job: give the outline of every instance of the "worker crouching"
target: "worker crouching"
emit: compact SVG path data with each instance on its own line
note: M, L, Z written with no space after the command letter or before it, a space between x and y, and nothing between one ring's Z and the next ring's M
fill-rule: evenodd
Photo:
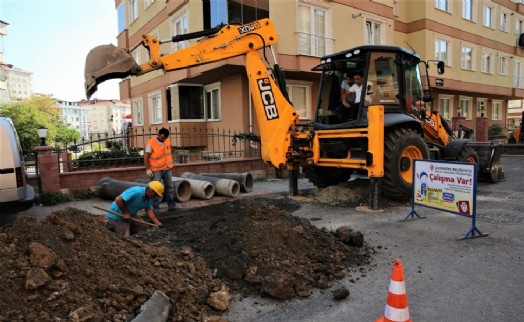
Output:
M157 227L162 225L154 213L152 202L155 198L162 198L164 191L164 185L158 181L150 181L147 187L140 186L130 187L120 194L111 205L106 215L108 225L111 230L124 237L146 231L149 223L137 219L137 212L144 209L146 214Z

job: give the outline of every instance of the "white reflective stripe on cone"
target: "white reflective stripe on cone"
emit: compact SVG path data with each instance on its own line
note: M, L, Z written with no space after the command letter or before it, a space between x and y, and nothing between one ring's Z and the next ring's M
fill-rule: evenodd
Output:
M402 295L406 294L405 284L404 281L400 282L391 280L390 283L389 288L389 292L390 292L397 295Z
M409 310L407 307L402 309L398 309L387 305L386 304L384 317L392 321L398 322L407 321L409 320Z

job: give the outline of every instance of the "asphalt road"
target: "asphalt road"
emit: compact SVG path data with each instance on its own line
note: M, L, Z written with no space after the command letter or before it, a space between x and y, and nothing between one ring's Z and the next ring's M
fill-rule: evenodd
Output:
M283 302L258 297L234 298L226 316L232 321L373 321L383 315L393 262L397 257L403 261L411 321L462 321L524 321L524 190L524 156L504 156L502 161L507 181L496 183L477 183L477 228L490 236L466 240L459 240L471 227L471 219L423 207L416 207L417 212L427 218L400 223L410 211L409 206L386 209L383 214L365 214L352 209L335 207L309 202L302 202L302 207L293 214L307 218L322 218L312 222L320 227L336 228L342 225L348 225L362 232L367 242L379 251L372 259L372 265L362 272L356 271L346 278L335 282L331 289L316 292L310 298ZM350 290L350 297L341 301L334 301L332 291L343 285Z

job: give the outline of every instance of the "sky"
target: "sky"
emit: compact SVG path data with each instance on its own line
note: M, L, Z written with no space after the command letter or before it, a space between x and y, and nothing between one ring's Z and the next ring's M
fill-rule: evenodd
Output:
M0 0L0 19L9 24L7 35L0 39L0 50L4 50L4 63L13 65L28 72L32 72L33 88L34 93L51 95L55 98L70 101L78 101L85 98L84 79L85 58L89 51L97 45L111 44L117 45L117 12L113 0ZM118 80L109 80L99 85L98 90L91 98L106 99L119 99Z

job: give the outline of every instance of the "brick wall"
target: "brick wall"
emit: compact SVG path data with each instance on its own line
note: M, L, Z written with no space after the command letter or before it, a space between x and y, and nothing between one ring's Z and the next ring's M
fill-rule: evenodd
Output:
M46 179L42 177L42 191L45 192L66 189L72 194L79 192L84 192L89 191L90 187L97 186L99 181L105 177L110 177L118 180L133 181L140 178L145 179L145 166L134 166L135 167L101 169L99 170L79 171L67 172L58 174L59 184L53 181L48 183L53 184L51 191L47 186ZM250 172L256 180L268 178L274 178L276 174L274 167L269 167L259 158L230 161L219 161L202 163L176 164L173 170L173 176L180 176L185 172L190 172L198 174L202 172L228 173L235 172ZM38 185L38 176L29 176L28 183L37 189ZM57 163L56 154L54 159L55 167Z

